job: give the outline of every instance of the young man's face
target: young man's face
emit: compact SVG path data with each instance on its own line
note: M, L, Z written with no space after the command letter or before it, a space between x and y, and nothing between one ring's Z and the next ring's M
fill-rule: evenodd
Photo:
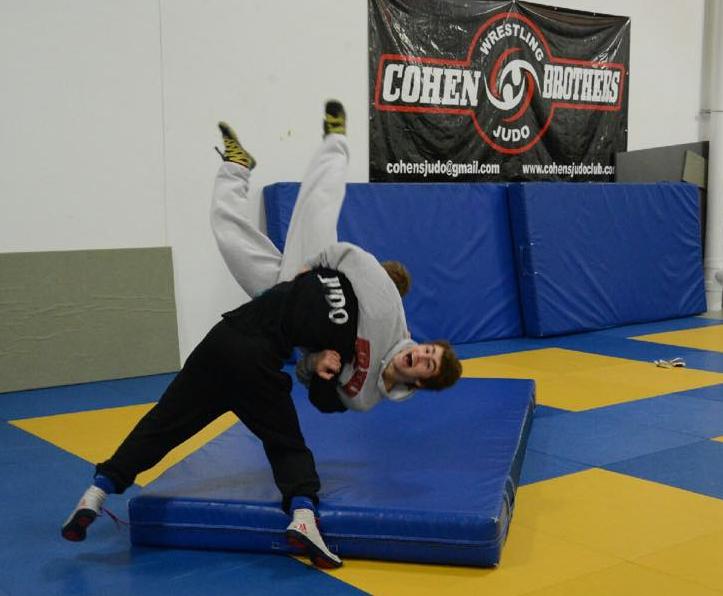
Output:
M398 381L409 384L417 384L421 380L435 376L439 370L444 348L436 344L420 344L401 351L392 358L392 364Z

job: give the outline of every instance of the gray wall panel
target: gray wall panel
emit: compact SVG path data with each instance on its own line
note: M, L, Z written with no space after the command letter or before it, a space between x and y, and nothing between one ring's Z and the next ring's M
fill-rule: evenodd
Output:
M179 370L179 352L171 248L154 248L22 253L0 253L0 392L151 374Z

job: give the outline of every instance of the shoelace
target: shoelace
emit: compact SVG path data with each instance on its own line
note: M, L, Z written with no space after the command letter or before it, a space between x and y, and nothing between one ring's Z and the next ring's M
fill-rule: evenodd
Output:
M118 530L122 530L124 526L129 528L129 522L123 520L113 513L108 509L104 507L101 507L101 515L106 515L111 518L114 522Z
M345 128L344 117L340 116L333 116L327 113L325 117L326 125L326 132L328 133L345 134Z
M230 161L244 166L250 169L251 165L251 158L240 146L233 144L225 144L226 153L222 152L216 145L214 148L221 158L225 161Z
M655 365L662 368L670 368L687 367L685 362L681 357L677 357L670 360L664 360L662 359L653 361Z

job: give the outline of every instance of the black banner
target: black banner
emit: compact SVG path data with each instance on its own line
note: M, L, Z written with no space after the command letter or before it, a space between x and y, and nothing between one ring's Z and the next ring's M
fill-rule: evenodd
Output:
M627 106L630 18L559 9L521 1L446 0L369 0L370 181L477 181L548 180L605 181L614 179L613 154L627 149Z

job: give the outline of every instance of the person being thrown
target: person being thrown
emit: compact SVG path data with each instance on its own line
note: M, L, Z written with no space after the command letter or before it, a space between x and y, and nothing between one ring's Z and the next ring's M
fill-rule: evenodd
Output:
M461 374L461 366L449 343L443 339L420 345L410 339L401 298L410 284L407 270L397 261L378 262L373 255L353 244L337 241L337 224L345 193L349 150L346 135L346 115L342 103L333 100L326 103L323 142L313 156L304 176L292 214L283 253L252 223L247 211L250 173L256 162L242 146L232 128L224 122L219 124L226 152L219 152L225 160L216 179L211 210L211 225L220 251L232 275L249 296L256 296L280 281L292 279L300 270L321 266L337 269L347 276L359 300L360 308L354 359L343 367L335 366L328 368L336 376L332 379L312 374L318 362L339 363L338 355L323 353L309 353L297 362L297 377L310 388L310 399L321 411L369 410L384 398L399 401L410 396L416 388L442 389L453 385ZM399 285L396 292L390 277Z
M61 528L62 537L72 541L84 540L87 528L100 513L108 493L123 493L141 472L155 466L169 451L230 410L261 440L282 497L282 508L293 517L286 530L287 541L306 550L314 564L325 569L341 566L341 559L327 548L319 531L316 516L320 484L312 453L305 444L291 396L291 378L281 369L295 346L307 351L297 366L297 373L309 382L309 398L321 411L368 410L384 397L397 401L408 397L416 386L436 388L454 383L461 372L458 360L445 342L419 345L409 340L399 293L387 273L373 256L350 244L333 244L303 265L293 243L302 242L301 252L316 249L294 233L309 217L298 209L311 206L302 193L334 187L326 177L339 174L337 163L341 155L346 163L345 114L340 103L328 101L324 123L324 141L304 181L292 219L285 255L281 256L271 242L250 224L244 213L249 174L256 161L242 147L230 127L220 123L225 149L212 201L211 220L223 256L240 285L254 299L223 316L194 350L157 403L139 422L109 460L98 464L93 481ZM336 220L344 190L337 206L327 201L327 221Z

